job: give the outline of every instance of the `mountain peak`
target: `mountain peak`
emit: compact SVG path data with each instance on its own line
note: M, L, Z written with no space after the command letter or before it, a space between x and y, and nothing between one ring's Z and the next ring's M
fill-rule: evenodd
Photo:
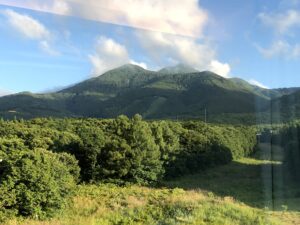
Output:
M140 71L142 70L142 71L146 70L140 66L133 64L127 63L129 64L125 64L121 66L114 69L112 70L123 70L138 71L136 70Z
M199 72L199 71L188 65L181 63L178 64L174 66L166 67L158 71L158 72L163 73L169 74L184 73L190 73Z
M144 72L146 70L140 66L133 64L128 63L123 65L122 65L118 67L111 69L97 76L98 77L102 77L107 74L111 74L117 72L134 73L140 72Z

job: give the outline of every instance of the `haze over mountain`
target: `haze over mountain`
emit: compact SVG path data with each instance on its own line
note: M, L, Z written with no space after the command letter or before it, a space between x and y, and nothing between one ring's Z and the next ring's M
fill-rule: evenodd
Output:
M0 98L0 115L5 118L29 118L49 116L58 117L93 117L108 118L123 114L131 116L137 113L141 114L145 119L180 118L191 118L204 119L204 111L206 110L210 119L221 118L238 117L243 118L250 117L255 120L255 114L260 113L269 112L270 100L275 98L274 102L286 102L287 95L293 96L297 96L297 88L291 89L275 89L271 90L252 85L242 79L234 78L226 79L214 73L207 71L200 72L188 66L181 64L174 67L167 67L156 72L147 70L135 65L128 64L109 71L97 77L86 80L71 87L66 88L60 91L48 94L35 94L27 92L6 96Z

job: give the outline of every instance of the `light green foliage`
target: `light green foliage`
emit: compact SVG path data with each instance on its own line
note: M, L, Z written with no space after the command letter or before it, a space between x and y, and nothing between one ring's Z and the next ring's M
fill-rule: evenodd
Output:
M119 224L132 225L176 224L211 225L273 225L277 224L262 210L255 209L247 206L236 201L231 198L221 198L205 192L197 191L185 191L179 188L171 189L157 189L134 186L120 187L110 184L100 185L85 185L79 186L73 205L65 211L65 214L55 218L45 224L51 225L62 224L93 225L115 225ZM27 220L19 224L23 225L37 225L39 221Z
M51 217L58 211L64 207L67 201L67 197L71 195L75 187L74 177L78 176L78 167L73 157L64 153L63 155L52 153L46 150L40 149L30 150L25 147L21 140L17 139L5 140L7 139L0 139L0 220L6 219L4 217L15 215L42 219L47 217Z

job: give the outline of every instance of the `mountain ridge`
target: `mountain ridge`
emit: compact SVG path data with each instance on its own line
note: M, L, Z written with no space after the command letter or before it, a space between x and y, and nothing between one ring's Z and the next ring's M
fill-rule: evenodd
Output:
M258 112L264 112L268 110L269 103L270 99L277 98L284 96L277 90L272 90L264 89L237 78L225 78L209 71L199 72L181 64L174 67L170 67L157 71L150 71L136 65L127 64L109 71L99 76L89 79L57 92L45 94L36 94L25 92L0 98L0 116L7 118L11 118L14 116L25 118L46 117L50 116L59 117L90 117L109 118L124 114L130 116L138 113L147 119L186 118L202 118L204 109L208 110L211 116L219 116L225 114L239 115L242 114L253 115ZM286 94L289 90L284 91Z

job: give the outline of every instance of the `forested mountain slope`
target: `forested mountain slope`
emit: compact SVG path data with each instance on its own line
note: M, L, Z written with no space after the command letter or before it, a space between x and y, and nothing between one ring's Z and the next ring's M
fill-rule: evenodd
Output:
M199 72L192 68L181 64L177 66L165 68L157 72L147 70L135 65L128 64L107 72L100 76L92 78L65 89L58 92L47 94L34 94L25 92L0 98L0 116L7 118L19 117L28 118L45 116L64 117L96 117L105 118L114 117L121 114L131 116L137 113L148 119L157 118L198 118L203 119L205 108L211 117L225 114L238 115L253 115L258 112L268 111L269 103L270 98L279 97L283 94L278 90L270 90L251 85L245 81L237 78L227 79L208 71ZM285 93L289 93L286 89Z

